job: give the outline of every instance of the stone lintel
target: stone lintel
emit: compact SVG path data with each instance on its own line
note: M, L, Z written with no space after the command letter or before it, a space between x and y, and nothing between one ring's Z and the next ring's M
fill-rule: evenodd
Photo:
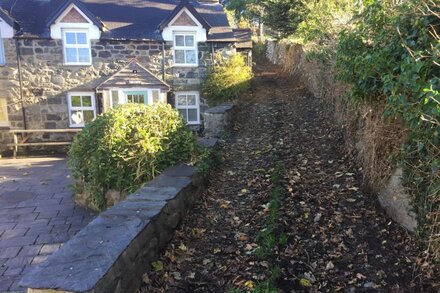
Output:
M233 109L234 105L231 103L225 103L212 108L207 109L204 113L207 114L223 114Z

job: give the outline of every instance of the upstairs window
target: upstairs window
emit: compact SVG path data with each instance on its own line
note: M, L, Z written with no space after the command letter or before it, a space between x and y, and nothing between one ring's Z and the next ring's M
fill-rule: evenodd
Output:
M94 93L71 93L68 95L69 111L70 123L70 127L84 127L86 123L91 122L96 116L95 97Z
M197 47L195 39L195 34L181 33L176 33L174 36L174 65L193 66L197 66Z
M176 108L184 119L188 124L200 124L200 117L199 96L199 92L177 92L176 95Z
M64 30L63 33L64 59L66 65L91 65L91 47L90 42L87 31Z

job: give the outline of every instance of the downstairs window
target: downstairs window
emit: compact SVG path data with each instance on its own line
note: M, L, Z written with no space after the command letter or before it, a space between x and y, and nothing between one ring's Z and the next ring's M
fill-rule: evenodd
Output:
M86 123L90 122L96 117L95 98L95 93L69 93L68 97L69 113L69 117L70 127L84 127Z
M176 108L184 119L188 124L200 124L200 115L199 96L199 92L177 92L176 95Z

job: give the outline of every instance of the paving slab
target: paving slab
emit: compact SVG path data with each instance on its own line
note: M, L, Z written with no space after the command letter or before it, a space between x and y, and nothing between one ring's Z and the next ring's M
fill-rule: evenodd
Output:
M66 164L66 159L61 157L33 157L35 158L0 159L0 292L24 292L26 288L19 288L18 283L24 273L37 264L43 261L92 220L96 216L94 212L75 205L73 197L73 192L70 188L73 182Z

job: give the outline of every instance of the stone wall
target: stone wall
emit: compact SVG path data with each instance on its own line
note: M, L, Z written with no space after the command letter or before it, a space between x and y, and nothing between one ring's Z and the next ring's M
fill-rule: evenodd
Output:
M207 138L220 138L222 134L231 129L229 129L232 124L232 120L234 116L235 105L229 103L225 103L218 106L211 108L207 109L203 114L204 120L204 136Z
M398 120L388 121L381 116L383 110L382 106L373 107L368 105L356 106L349 102L345 97L348 91L348 87L341 84L335 79L336 75L334 63L330 62L325 65L317 61L307 61L307 51L303 46L295 44L281 44L274 42L268 42L266 54L270 61L281 66L283 71L294 79L304 84L314 97L322 99L323 103L334 115L336 121L343 127L347 150L356 152L359 165L362 167L364 179L364 190L374 194L380 194L380 202L391 217L411 231L416 230L417 224L410 202L409 196L404 190L399 176L396 177L396 166L391 162L390 157L397 152L406 139L407 130Z
M27 292L91 292L95 293L124 292L134 292L141 284L143 273L151 268L151 263L158 259L159 253L173 237L174 231L193 202L200 196L204 186L204 179L197 173L195 168L187 165L179 165L166 169L164 173L148 183L134 194L129 195L127 199L117 204L100 215L71 239L59 250L42 263L25 275L20 285L29 288Z
M163 57L162 44L157 42L96 40L91 42L92 52L92 66L74 66L64 65L62 41L47 39L20 39L18 42L21 58L23 85L23 98L27 127L31 129L44 129L65 128L69 127L67 97L67 91L93 91L96 86L107 77L116 72L134 58L160 78L163 78L162 65ZM173 91L182 91L199 90L201 80L212 63L211 44L200 43L198 47L199 67L173 67L172 43L165 43L165 81L171 85ZM4 40L6 60L6 65L0 68L0 92L7 98L10 128L23 128L24 126L19 86L19 77L17 61L15 39ZM0 130L0 153L11 139L10 135ZM55 137L41 136L35 136L33 140L58 139ZM201 109L206 108L203 97L201 97ZM230 47L216 45L218 51ZM174 101L171 94L169 102L174 105ZM58 138L63 140L63 134L57 134Z

